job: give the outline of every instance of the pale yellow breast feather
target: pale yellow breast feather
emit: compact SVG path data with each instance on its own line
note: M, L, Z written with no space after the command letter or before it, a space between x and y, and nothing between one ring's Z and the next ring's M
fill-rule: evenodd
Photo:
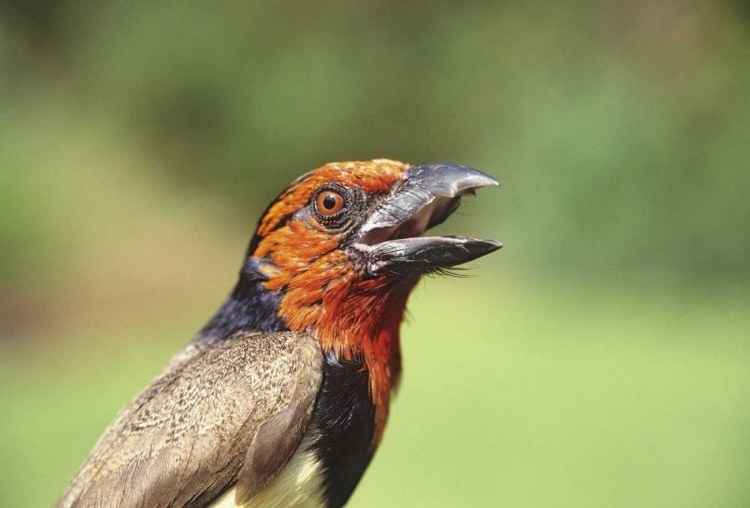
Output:
M235 488L231 489L213 503L211 508L284 508L288 507L303 508L325 508L322 463L316 456L312 446L316 439L315 432L307 432L298 449L278 476L262 491L245 504L240 506L235 503Z

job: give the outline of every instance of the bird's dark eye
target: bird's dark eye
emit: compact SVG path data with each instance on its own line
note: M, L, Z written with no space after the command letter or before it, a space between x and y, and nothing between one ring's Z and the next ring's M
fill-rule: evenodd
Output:
M324 190L317 195L315 202L316 211L323 217L332 217L341 212L345 205L345 199L341 194L333 190Z

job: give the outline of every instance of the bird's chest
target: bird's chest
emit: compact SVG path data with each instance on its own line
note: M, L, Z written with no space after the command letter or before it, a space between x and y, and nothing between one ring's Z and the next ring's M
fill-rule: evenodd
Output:
M338 361L331 355L327 355L324 370L323 384L312 415L311 427L318 436L312 447L323 466L323 485L328 508L342 507L349 498L369 463L373 453L373 435L375 428L375 407L370 397L368 373L359 362Z

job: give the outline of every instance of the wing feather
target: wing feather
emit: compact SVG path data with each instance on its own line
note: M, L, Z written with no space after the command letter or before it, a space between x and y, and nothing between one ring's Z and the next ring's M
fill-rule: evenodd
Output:
M242 332L219 342L191 344L178 354L155 380L121 411L94 448L56 507L61 508L80 508L116 507L123 508L194 507L205 506L233 486L237 486L237 496L244 502L259 492L277 476L299 445L307 427L322 379L323 356L316 340L306 334L287 332L268 334Z

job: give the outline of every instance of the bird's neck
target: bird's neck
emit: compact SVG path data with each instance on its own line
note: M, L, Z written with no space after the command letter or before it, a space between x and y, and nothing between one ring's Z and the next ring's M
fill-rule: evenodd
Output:
M403 278L386 277L363 280L357 279L352 270L342 269L338 272L324 277L312 270L297 273L293 283L289 278L275 277L270 278L250 276L243 272L236 287L214 316L196 337L195 341L220 340L241 329L252 329L264 332L295 331L311 333L320 343L322 350L341 360L360 362L368 373L370 394L376 409L375 444L380 440L387 420L391 392L397 387L401 371L400 326L403 319L409 295L419 277Z
M240 330L256 330L269 333L289 330L285 322L279 315L279 309L281 302L281 294L265 289L262 284L262 280L248 278L241 275L239 282L215 314L198 334L194 340L198 342L208 340L221 340Z
M299 274L294 283L285 286L278 313L285 321L290 330L310 332L319 341L324 352L331 353L338 359L361 362L368 373L371 397L376 409L374 444L380 440L387 419L391 392L396 388L401 371L400 326L403 319L409 294L418 281L418 277L404 278L386 277L362 280L357 278L354 270L343 270L338 275L327 279L321 290L320 279L313 271ZM264 285L268 288L275 288L273 278ZM315 290L306 284L305 277L310 277L311 284L315 284Z

